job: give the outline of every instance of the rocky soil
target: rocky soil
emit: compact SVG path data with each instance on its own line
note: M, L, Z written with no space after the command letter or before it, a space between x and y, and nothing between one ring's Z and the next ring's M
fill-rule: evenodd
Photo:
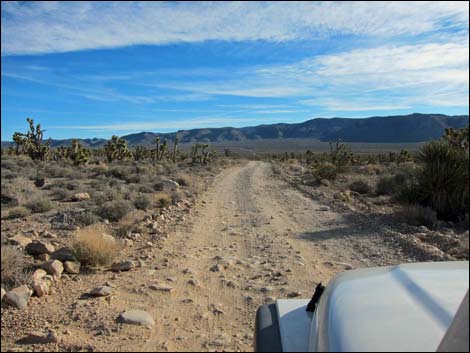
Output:
M145 220L149 226L156 221L164 224L158 231L134 238L121 254L119 263L110 268L61 274L52 279L51 293L40 298L32 296L24 310L2 304L2 351L249 351L253 348L253 331L256 308L278 298L310 297L318 282L326 283L338 272L358 268L427 260L454 260L458 258L442 250L442 241L428 230L420 229L421 239L427 239L425 246L420 246L419 235L408 239L408 234L390 226L383 215L357 211L358 206L350 206L343 200L331 201L329 196L297 189L273 174L273 166L268 163L251 161L225 170L214 178L211 186L198 198L182 203L167 212Z

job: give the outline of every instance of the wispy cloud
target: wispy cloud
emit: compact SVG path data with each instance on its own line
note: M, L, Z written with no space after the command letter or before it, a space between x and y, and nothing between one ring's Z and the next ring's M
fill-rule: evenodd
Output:
M139 44L152 45L187 42L198 42L210 40L245 41L262 40L279 42L302 39L323 38L343 34L389 37L403 35L417 35L443 29L468 29L469 11L468 2L317 2L197 2L193 3L139 2L30 2L4 1L1 5L2 14L1 29L2 55L20 55L63 52L91 49L120 47Z

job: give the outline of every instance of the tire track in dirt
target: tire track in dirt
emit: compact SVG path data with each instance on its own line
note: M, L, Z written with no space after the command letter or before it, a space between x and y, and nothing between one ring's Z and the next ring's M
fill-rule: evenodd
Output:
M179 279L172 294L157 294L162 310L156 312L156 325L146 343L137 348L148 351L162 349L187 351L196 350L221 350L252 351L252 337L256 307L277 298L285 297L294 292L301 292L303 297L309 297L315 285L321 281L325 282L336 272L343 269L322 265L327 259L331 261L332 257L314 243L296 236L313 230L330 229L334 222L340 222L342 217L331 211L319 211L320 205L304 196L273 176L270 163L250 162L248 164L230 169L218 176L213 185L201 198L195 212L185 225L177 226L166 246L166 252L174 254L174 261L169 268L159 271L159 278L174 277ZM212 272L211 268L219 263L220 271ZM188 280L196 280L197 286L189 285ZM333 260L339 260L336 253ZM191 273L184 273L189 268Z

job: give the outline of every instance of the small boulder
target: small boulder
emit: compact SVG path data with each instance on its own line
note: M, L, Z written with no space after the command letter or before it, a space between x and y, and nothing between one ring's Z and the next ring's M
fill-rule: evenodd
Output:
M89 295L96 297L103 297L111 295L113 293L113 289L111 287L105 286L100 286L102 287L97 287L93 289L89 292Z
M150 327L154 325L155 323L153 319L150 314L144 311L140 310L129 310L121 314L118 318L118 322L124 323L127 324L138 325Z
M64 271L70 274L79 274L80 272L80 266L81 266L80 262L76 261L66 261L64 264Z
M4 288L1 288L1 301L3 301L3 298L6 292Z
M41 269L36 269L32 275L32 281L37 281L42 280L46 275L47 277L47 272L45 270Z
M37 297L41 297L50 293L50 287L51 283L48 279L44 278L42 279L37 280L37 279L32 281L31 286L32 286L35 293L36 293Z
M73 195L72 200L73 201L82 201L89 200L91 198L89 194L85 192L81 193L77 193Z
M223 267L218 264L215 265L210 268L211 273L212 272L221 272L223 269Z
M29 255L38 255L46 253L48 254L52 254L55 250L54 246L50 244L46 243L42 241L34 240L25 247L25 249Z
M129 260L124 260L126 261L121 261L115 262L111 265L111 269L113 272L128 271L135 266L133 262Z
M3 302L8 305L15 307L19 309L24 309L27 305L32 293L31 289L27 285L22 285L22 286L15 288L10 291L6 292L3 298Z
M173 287L164 285L150 285L149 288L156 291L171 293L174 289Z
M326 206L321 206L319 209L319 211L330 211L330 207Z
M162 180L161 180L159 184L158 184L162 190L160 191L175 191L179 190L179 184L176 182L170 179L164 179Z
M70 247L62 247L55 251L51 254L51 258L62 262L69 261L77 261L73 251Z
M43 269L47 271L47 273L51 275L56 278L60 277L64 270L64 268L62 262L58 260L52 260L45 262L42 266Z
M49 261L51 259L51 255L50 255L46 253L42 254L41 254L37 256L39 260L44 261Z

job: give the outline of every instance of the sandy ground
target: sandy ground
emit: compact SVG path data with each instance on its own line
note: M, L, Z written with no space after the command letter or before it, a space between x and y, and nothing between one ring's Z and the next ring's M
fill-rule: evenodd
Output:
M37 298L23 311L2 308L2 350L32 350L167 351L252 351L255 314L258 307L275 299L296 296L310 298L317 283L327 283L335 273L358 267L395 264L410 260L382 238L374 224L357 224L353 218L327 209L319 203L305 196L274 176L270 163L252 162L225 170L217 176L209 189L199 198L193 212L171 230L162 246L136 248L126 258L137 258L144 253L147 259L142 267L118 274L105 271L61 280L54 293L44 298ZM41 346L19 345L14 342L31 331L50 327L57 332L61 343ZM121 312L130 309L141 309L150 313L156 322L152 328L117 324L116 319ZM95 286L106 284L114 286L114 294L107 298L82 298L81 296ZM152 285L172 287L171 293L151 289Z

